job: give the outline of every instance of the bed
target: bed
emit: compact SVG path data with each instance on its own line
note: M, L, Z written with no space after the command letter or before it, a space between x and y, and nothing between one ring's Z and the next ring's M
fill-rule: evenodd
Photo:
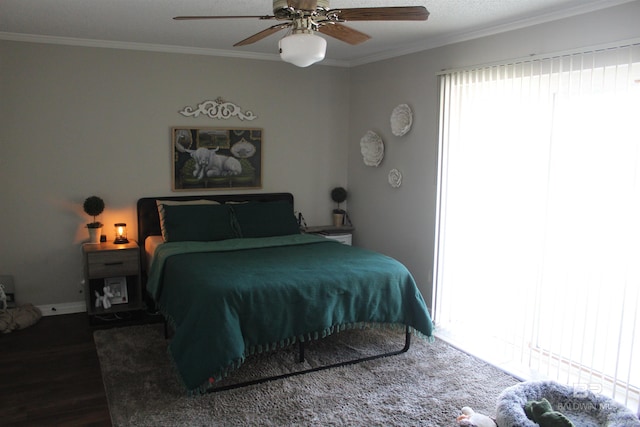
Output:
M194 394L217 390L214 385L240 367L249 355L297 344L300 348L300 358L304 358L304 343L365 325L401 328L406 332L405 346L394 354L409 350L411 334L431 340L433 327L426 305L410 272L398 261L378 253L347 245L316 235L301 233L294 214L292 194L287 193L151 197L138 200L138 240L143 249L141 259L146 294L164 317L172 332L168 352L186 389ZM377 357L386 357L391 353L383 353Z

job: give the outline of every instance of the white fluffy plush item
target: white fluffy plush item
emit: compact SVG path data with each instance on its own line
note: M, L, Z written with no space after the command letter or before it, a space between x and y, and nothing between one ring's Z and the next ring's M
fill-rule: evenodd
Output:
M457 421L460 426L471 427L497 427L496 422L491 418L483 414L477 413L470 407L464 407L461 409L462 415L457 417Z
M0 331L3 333L9 333L15 330L23 329L36 323L42 316L40 309L30 304L26 304L21 306L0 311Z

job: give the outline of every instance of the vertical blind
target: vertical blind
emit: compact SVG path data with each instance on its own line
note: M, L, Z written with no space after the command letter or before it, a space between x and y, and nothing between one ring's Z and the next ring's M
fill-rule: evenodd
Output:
M640 44L622 46L443 73L440 77L440 146L435 274L434 320L441 336L526 379L547 378L612 396L640 413L640 92Z

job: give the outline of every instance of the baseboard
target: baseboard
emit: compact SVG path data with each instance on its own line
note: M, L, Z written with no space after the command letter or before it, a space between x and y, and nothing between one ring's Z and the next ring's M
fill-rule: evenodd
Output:
M86 306L85 302L79 301L81 302L73 302L56 304L42 305L37 306L41 311L44 316L48 316L68 314L86 312Z

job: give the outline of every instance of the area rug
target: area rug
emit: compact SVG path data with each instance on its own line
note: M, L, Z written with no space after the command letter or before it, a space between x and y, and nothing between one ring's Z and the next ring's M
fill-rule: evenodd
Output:
M497 398L502 390L517 383L516 379L489 365L439 340L430 343L413 336L409 352L347 366L320 371L241 388L192 397L188 396L170 362L162 324L96 330L94 336L112 420L114 426L436 426L455 426L462 407L469 406L477 411L494 417ZM404 332L385 329L360 329L344 331L309 345L305 353L305 362L297 363L297 346L247 358L246 362L228 382L293 371L360 356L401 348L404 343Z

